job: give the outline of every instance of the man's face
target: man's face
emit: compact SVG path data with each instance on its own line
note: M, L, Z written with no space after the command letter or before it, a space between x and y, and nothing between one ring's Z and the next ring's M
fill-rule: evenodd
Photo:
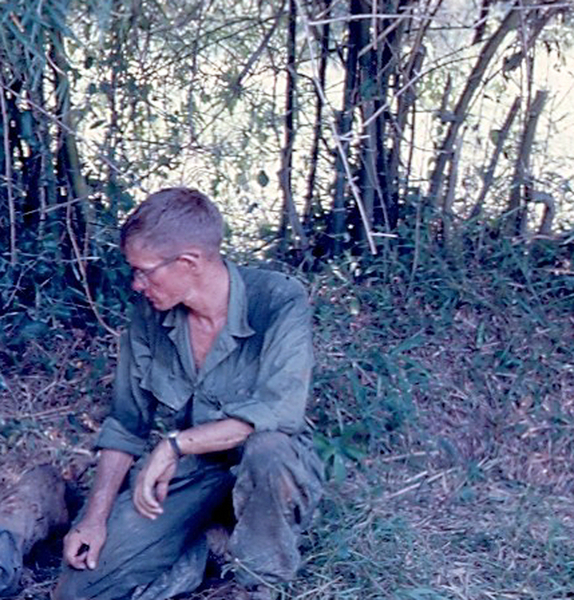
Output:
M136 241L127 245L125 255L133 270L132 281L132 288L136 291L144 294L156 310L163 311L168 310L172 308L183 300L189 287L185 271L185 262L177 255L166 258L150 248L143 246Z

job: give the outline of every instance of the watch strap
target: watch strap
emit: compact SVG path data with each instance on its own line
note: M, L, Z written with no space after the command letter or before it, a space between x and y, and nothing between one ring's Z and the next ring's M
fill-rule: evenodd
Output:
M177 437L178 432L170 432L172 433L168 434L167 439L169 442L173 450L177 457L178 458L184 457L184 453L182 452L180 447L177 441Z

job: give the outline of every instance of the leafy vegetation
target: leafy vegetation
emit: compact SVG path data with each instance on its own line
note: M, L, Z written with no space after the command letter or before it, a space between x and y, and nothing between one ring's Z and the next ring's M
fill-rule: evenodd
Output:
M305 543L307 560L300 580L281 589L284 598L313 599L389 598L403 600L570 597L574 569L572 437L574 384L573 325L574 278L568 152L552 148L563 121L559 95L539 75L548 58L566 73L572 34L568 3L413 1L230 2L9 0L0 6L0 444L5 482L33 464L54 463L83 493L91 480L94 458L89 450L109 401L118 330L124 325L129 302L128 271L117 250L116 230L127 212L148 191L174 183L194 184L214 195L228 218L227 251L239 261L270 261L307 281L314 308L317 363L309 416L330 478L325 498ZM20 600L47 597L57 569L57 542L31 556Z
M568 153L548 136L558 139L566 115L561 107L565 95L555 85L568 74L571 28L569 3L553 1L541 4L434 0L398 0L381 4L363 0L305 2L298 0L165 2L109 0L10 0L0 6L0 303L10 332L52 321L76 324L93 319L109 331L120 326L123 300L114 293L123 274L116 250L116 229L128 210L147 192L179 182L203 188L219 202L228 218L231 245L312 268L330 258L378 254L388 258L391 238L406 246L420 234L455 247L467 232L525 236L537 231L545 235L568 226L572 195L568 178ZM546 75L551 63L555 79Z
M340 261L307 277L315 310L316 378L309 413L331 478L313 528L304 539L307 560L300 580L281 589L284 598L368 598L421 599L546 598L569 597L574 559L571 495L574 477L571 465L574 415L574 356L572 351L574 274L553 264L538 267L521 250L499 246L488 259L490 266L477 262L458 270L435 249L428 248L424 270L413 274L398 261L391 267L376 261L359 273L354 260ZM106 409L114 352L113 337L64 336L31 344L21 363L3 368L3 389L0 393L0 446L7 475L16 476L24 466L50 460L84 487L90 480L94 458L87 451ZM41 564L27 572L28 586L18 599L44 597L55 569Z

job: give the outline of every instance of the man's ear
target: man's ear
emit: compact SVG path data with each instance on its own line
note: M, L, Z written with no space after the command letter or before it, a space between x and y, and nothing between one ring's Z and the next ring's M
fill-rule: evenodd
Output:
M202 252L198 249L191 249L182 254L178 258L178 260L183 261L186 266L191 272L196 273L202 269L203 263L203 257Z

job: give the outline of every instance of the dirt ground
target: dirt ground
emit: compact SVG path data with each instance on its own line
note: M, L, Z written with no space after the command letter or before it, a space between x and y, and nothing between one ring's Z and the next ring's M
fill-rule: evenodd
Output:
M307 561L300 582L286 588L284 597L311 600L391 599L452 600L521 599L548 600L574 597L574 502L573 430L574 426L574 363L570 348L574 332L574 322L569 313L549 315L547 322L506 311L488 313L462 305L453 312L446 327L421 309L416 317L404 316L405 329L397 318L388 327L381 322L381 313L329 318L317 333L316 396L310 412L320 431L331 427L331 457L345 455L347 473L331 479L312 534L305 539ZM67 482L71 513L76 513L89 487L96 459L92 447L111 395L117 344L113 337L93 338L79 331L39 343L31 341L23 355L0 354L0 482L3 489L17 481L24 471L40 464L54 464ZM59 568L62 529L35 547L26 560L21 592L12 600L47 600ZM360 429L355 455L344 448L345 434L355 424L373 427L370 446ZM394 401L393 385L401 391Z

